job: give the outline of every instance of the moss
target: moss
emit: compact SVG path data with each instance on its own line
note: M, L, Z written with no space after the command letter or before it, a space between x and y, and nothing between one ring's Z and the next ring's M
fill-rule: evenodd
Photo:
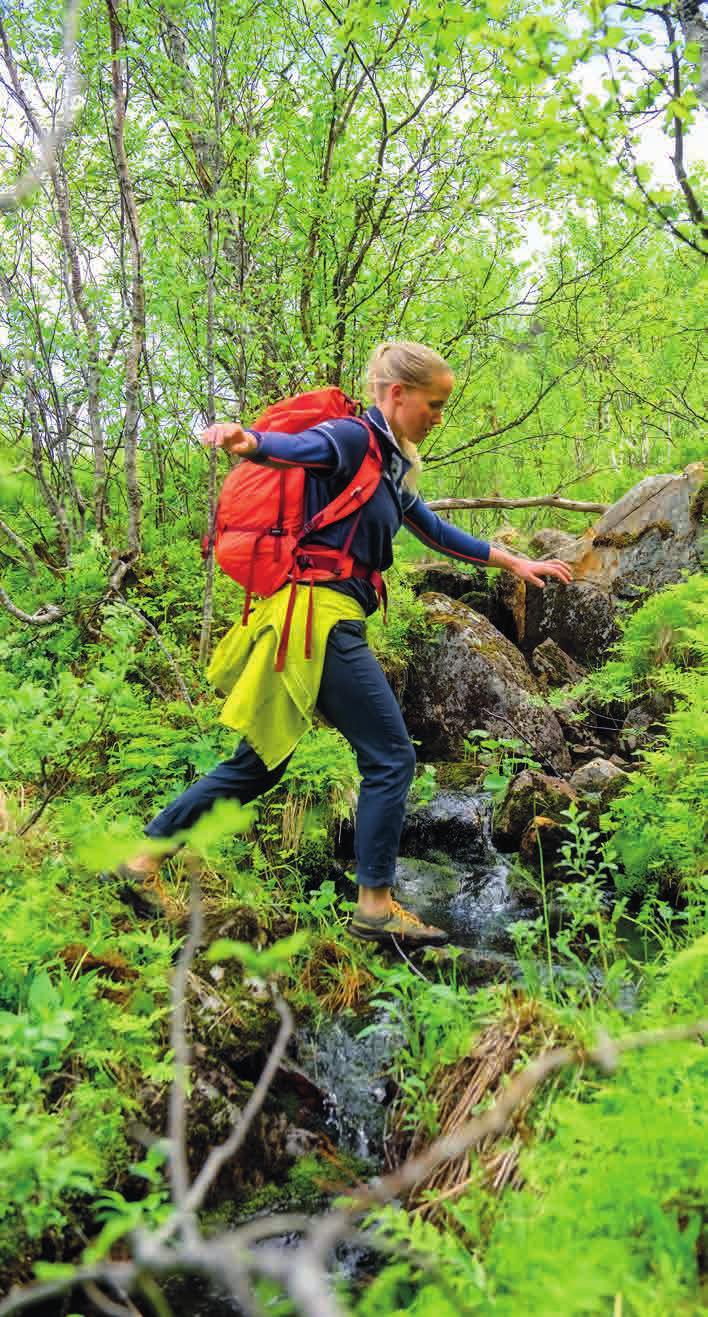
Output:
M440 789L454 790L479 785L486 771L486 766L470 761L436 763L436 772L437 782Z
M449 856L443 851L435 849L426 849L423 861L425 865L426 871L431 871L431 878L436 875L443 879L454 878L458 878L458 872L450 862Z
M674 535L675 529L669 521L661 520L633 530L620 532L611 530L594 536L594 546L605 546L621 548L637 543L648 531L658 531L662 541Z
M322 1154L305 1156L298 1159L289 1171L286 1180L280 1183L267 1183L245 1196L237 1206L232 1203L224 1204L215 1215L215 1223L243 1221L259 1214L280 1211L301 1211L313 1214L322 1210L328 1197L348 1185L358 1183L370 1173L370 1168L360 1159L342 1152L330 1153L325 1150Z

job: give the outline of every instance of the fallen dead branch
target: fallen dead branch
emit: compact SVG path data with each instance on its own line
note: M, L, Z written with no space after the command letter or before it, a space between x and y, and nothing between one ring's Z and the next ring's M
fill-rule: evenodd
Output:
M492 508L510 509L536 507L547 507L575 511L604 513L610 505L605 503L570 500L559 496L550 495L515 499L508 499L500 497L482 497L474 499L454 498L429 501L428 506L435 511Z

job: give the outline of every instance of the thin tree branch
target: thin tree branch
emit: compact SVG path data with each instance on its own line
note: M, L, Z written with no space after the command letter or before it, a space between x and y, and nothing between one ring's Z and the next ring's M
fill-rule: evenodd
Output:
M169 1168L172 1191L183 1237L192 1244L197 1237L193 1214L187 1203L189 1188L189 1175L187 1157L186 1116L186 1092L189 1061L189 1051L186 1035L186 1001L189 970L202 937L203 923L200 887L195 876L191 886L191 915L189 935L180 953L172 984L172 1011L170 1025L170 1038L175 1064L175 1077L171 1087L168 1111Z
M62 606L53 604L42 605L34 614L29 614L14 604L7 593L0 586L0 604L16 619L27 624L37 626L47 626L62 619L67 611Z
M17 209L26 198L39 186L44 175L52 169L58 153L70 130L78 109L79 78L76 63L76 43L80 0L69 0L64 26L64 59L67 78L64 90L64 110L61 125L47 134L42 134L38 125L36 129L39 140L37 163L24 173L11 189L0 194L0 213L9 213ZM15 93L17 98L16 72L4 26L0 17L0 41Z
M146 615L139 609L129 602L121 592L116 591L117 598L122 605L138 617L150 632L159 648L169 663L175 675L182 697L191 710L193 705L187 688L176 660L170 653L161 638L158 630Z
M37 561L35 555L28 547L21 538L4 520L0 518L0 530L15 546L22 554L32 575L36 575L37 571Z

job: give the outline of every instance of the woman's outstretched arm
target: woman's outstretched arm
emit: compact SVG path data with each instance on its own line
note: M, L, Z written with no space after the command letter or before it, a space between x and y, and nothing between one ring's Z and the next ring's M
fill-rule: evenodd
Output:
M486 541L478 539L445 521L429 508L419 495L405 510L404 519L406 527L425 544L448 557L489 567L500 567L512 572L530 584L540 587L544 586L543 575L551 576L567 584L572 578L572 573L567 564L559 560L546 560L538 561L515 555Z
M268 431L262 432L233 423L214 424L202 434L201 441L205 446L222 447L231 454L269 467L288 468L295 466L311 469L321 475L329 476L356 466L362 460L368 445L368 435L357 422L326 422L297 434Z

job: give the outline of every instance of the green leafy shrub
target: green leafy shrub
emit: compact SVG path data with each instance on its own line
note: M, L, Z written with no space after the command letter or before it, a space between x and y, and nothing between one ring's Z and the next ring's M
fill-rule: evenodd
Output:
M641 755L641 770L633 774L625 790L612 804L603 822L610 828L623 870L617 879L620 892L640 892L650 887L681 888L691 904L702 905L705 892L706 844L702 823L706 790L705 767L708 757L708 646L705 629L708 581L698 574L651 597L626 623L615 657L581 685L585 690L603 698L628 700L656 690L669 695L674 703L661 738Z
M85 1202L127 1164L126 1117L138 1109L137 1090L146 1081L162 1085L172 1072L164 1057L164 1033L172 944L167 934L144 929L116 934L112 924L112 898L97 879L69 870L56 854L42 855L35 841L35 871L22 867L20 841L6 838L0 854L0 912L4 933L0 948L0 1178L14 1189L0 1207L0 1265L9 1265L16 1256L20 1241L35 1241L48 1231L63 1231L79 1198Z

